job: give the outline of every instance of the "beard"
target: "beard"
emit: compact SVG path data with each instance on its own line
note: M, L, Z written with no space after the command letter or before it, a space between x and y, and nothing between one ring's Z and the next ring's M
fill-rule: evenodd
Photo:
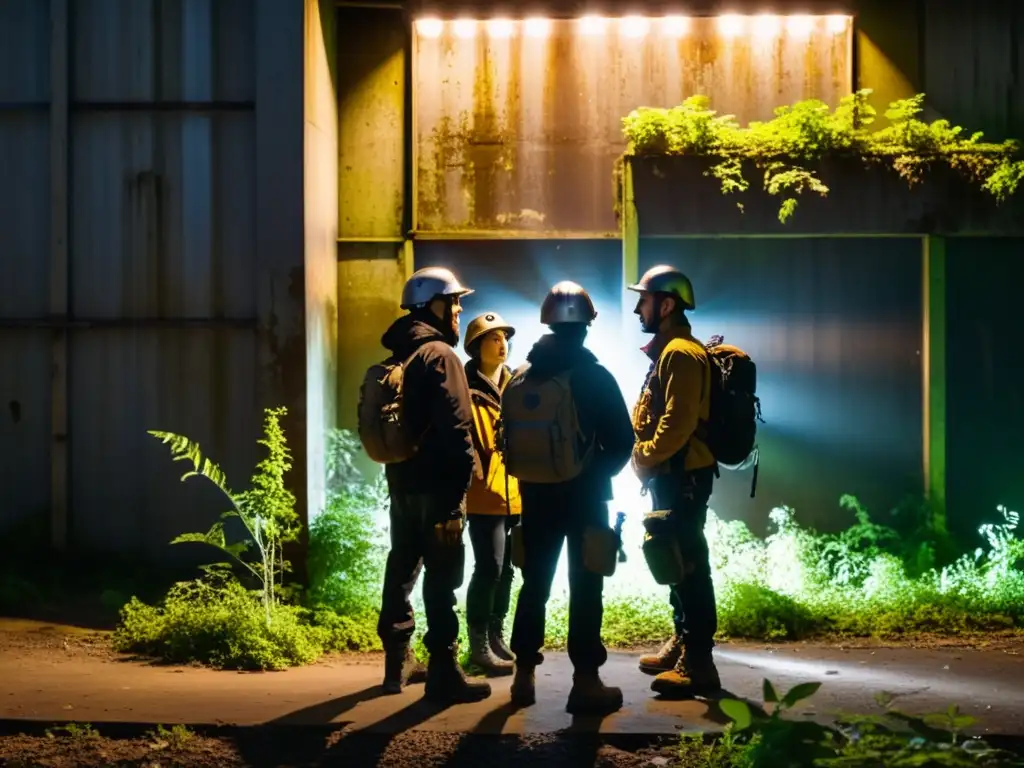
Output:
M658 332L660 325L660 321L653 319L649 321L642 316L640 317L642 332L649 334L655 334Z

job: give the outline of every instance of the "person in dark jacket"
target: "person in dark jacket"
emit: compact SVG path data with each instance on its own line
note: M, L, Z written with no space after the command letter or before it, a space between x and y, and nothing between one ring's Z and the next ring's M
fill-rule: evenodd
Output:
M378 629L385 651L385 692L396 693L419 670L409 647L415 624L410 597L420 573L424 569L423 595L427 626L424 642L429 653L425 693L428 698L444 702L476 701L491 695L488 683L467 680L457 660L458 617L455 611L455 592L464 579L463 531L466 495L474 465L470 395L464 368L453 349L459 337L460 298L470 293L448 269L433 267L414 272L404 287L400 306L409 313L395 321L382 336L382 344L398 359L404 361L402 418L411 434L421 435L416 454L406 461L385 466L391 503L390 516L391 548L387 558Z
M510 341L516 330L493 311L474 318L467 327L465 349L470 358L466 365L472 404L476 461L474 475L467 497L467 520L474 557L474 568L469 583L466 602L466 617L470 646L470 662L492 675L512 674L514 656L504 640L504 623L509 609L513 576L510 533L520 518L520 497L516 478L507 476L497 440L501 393L513 373L506 363Z
M541 338L527 355L529 368L515 376L503 395L503 418L512 417L509 394L520 378L542 382L570 371L569 384L580 430L590 455L581 472L567 482L541 483L519 481L522 501L523 582L514 619L511 648L516 658L511 700L522 707L535 702L535 668L544 661L541 652L544 638L546 606L563 543L567 541L570 591L568 650L575 674L566 709L573 714L616 712L622 705L622 690L604 685L598 673L608 657L601 638L603 611L603 577L584 567L584 534L588 528L609 531L607 502L612 498L611 479L621 471L629 460L634 441L629 412L616 380L583 345L591 322L598 316L589 295L579 285L567 281L552 287L541 307L541 322L551 327L552 333ZM510 472L515 473L510 453Z

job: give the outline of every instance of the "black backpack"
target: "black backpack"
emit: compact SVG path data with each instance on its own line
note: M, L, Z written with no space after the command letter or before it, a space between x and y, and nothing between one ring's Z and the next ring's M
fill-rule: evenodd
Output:
M705 346L709 361L711 387L709 420L701 424L698 435L707 445L720 466L732 470L741 470L753 466L754 471L751 489L751 498L755 495L759 462L758 448L756 443L757 421L762 422L760 402L756 394L756 365L748 354L736 346L724 344L723 336L713 336Z

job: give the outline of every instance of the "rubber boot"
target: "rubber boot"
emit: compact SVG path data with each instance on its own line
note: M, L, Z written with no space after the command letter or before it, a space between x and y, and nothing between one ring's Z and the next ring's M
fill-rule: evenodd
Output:
M418 660L410 647L406 645L393 648L387 650L385 656L385 675L382 687L385 694L392 695L401 693L403 687L411 683L422 682L425 677L426 668Z
M513 665L511 661L501 659L494 654L490 647L488 633L485 629L469 629L470 651L469 662L478 667L489 676L505 676L513 673Z
M649 675L657 675L663 672L673 671L683 652L682 638L678 635L674 635L655 653L642 655L638 660L640 671Z
M531 666L515 664L515 674L510 691L512 704L522 707L534 705L536 701L535 674L535 667Z
M568 698L566 709L568 713L576 715L599 715L610 714L621 709L623 702L623 696L620 688L605 685L597 672L587 673L576 672L573 678L573 685Z
M515 660L515 656L505 641L504 636L503 622L497 621L490 628L488 634L489 647L494 655L501 660L512 662Z
M485 681L469 680L457 660L457 647L453 646L438 653L431 653L427 668L427 676L425 688L425 697L432 701L445 704L466 703L480 701L491 696L491 686Z
M667 698L682 699L717 694L721 689L721 680L710 652L695 654L691 652L684 652L673 670L659 674L652 683L651 689Z

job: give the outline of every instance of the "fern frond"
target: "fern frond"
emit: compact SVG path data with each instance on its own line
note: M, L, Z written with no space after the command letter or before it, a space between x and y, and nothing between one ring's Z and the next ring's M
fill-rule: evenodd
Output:
M183 482L193 476L202 476L212 482L232 500L234 496L228 487L225 474L218 465L203 455L199 444L181 435L169 432L154 430L146 430L149 434L160 440L164 444L169 445L174 461L189 461L192 465L193 469L185 473L181 478Z

